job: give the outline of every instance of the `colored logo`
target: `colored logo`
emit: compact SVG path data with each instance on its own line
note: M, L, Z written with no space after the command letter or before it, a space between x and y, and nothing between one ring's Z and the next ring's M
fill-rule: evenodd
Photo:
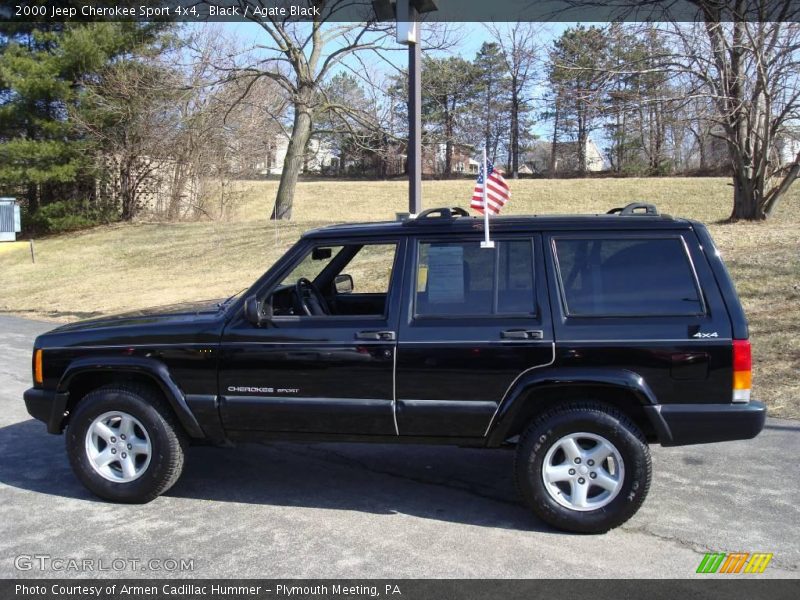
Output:
M763 573L773 557L773 553L706 553L699 565L696 572L704 574L721 573L719 574L737 574L744 573L748 574Z

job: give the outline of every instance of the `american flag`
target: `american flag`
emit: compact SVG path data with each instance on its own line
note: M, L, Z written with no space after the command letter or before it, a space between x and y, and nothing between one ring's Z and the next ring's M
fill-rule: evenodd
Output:
M487 168L489 175L487 189L487 197L490 214L499 214L500 211L510 199L510 188L500 173L494 169L492 161L487 161ZM473 192L471 203L471 208L475 210L479 213L483 214L483 186L484 176L482 166Z

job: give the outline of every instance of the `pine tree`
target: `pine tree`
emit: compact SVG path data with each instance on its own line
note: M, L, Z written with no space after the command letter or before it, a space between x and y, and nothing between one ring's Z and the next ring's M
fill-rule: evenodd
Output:
M118 58L153 51L166 24L100 22L93 23L0 23L0 191L23 196L30 212L53 201L92 197L93 193L92 170L93 162L86 150L85 141L69 117L70 112L79 106L85 85L103 67Z
M474 62L477 73L476 86L477 93L473 99L472 113L477 120L476 127L479 131L479 136L482 144L486 146L488 158L493 161L497 161L500 145L510 126L510 84L503 56L499 44L492 42L484 42L478 52Z

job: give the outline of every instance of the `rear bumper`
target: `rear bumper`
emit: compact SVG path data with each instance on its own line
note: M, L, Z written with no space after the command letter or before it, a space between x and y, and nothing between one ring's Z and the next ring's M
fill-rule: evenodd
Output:
M756 436L764 427L767 412L764 403L754 401L744 404L684 404L662 405L647 407L648 414L653 422L658 424L659 443L664 446L673 446L750 439Z
M24 392L24 399L28 413L33 417L45 423L49 433L58 434L62 432L62 425L68 397L68 393L59 393L55 391L35 388L30 388Z

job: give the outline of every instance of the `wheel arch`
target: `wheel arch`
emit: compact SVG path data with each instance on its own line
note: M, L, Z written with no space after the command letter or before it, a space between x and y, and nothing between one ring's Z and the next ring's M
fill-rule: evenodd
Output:
M201 439L206 437L197 420L187 404L183 393L171 377L168 369L165 364L154 359L142 357L93 357L74 360L65 371L58 384L57 392L68 394L66 410L71 413L82 398L90 391L104 385L119 381L138 382L155 388L162 394L187 434L192 438ZM69 418L65 417L61 424L62 428Z
M562 369L544 369L523 377L507 392L487 430L487 447L497 447L521 433L529 422L538 415L557 405L577 401L594 400L614 407L625 413L642 431L649 441L663 443L671 438L668 428L661 417L656 397L644 379L636 373L622 369Z

